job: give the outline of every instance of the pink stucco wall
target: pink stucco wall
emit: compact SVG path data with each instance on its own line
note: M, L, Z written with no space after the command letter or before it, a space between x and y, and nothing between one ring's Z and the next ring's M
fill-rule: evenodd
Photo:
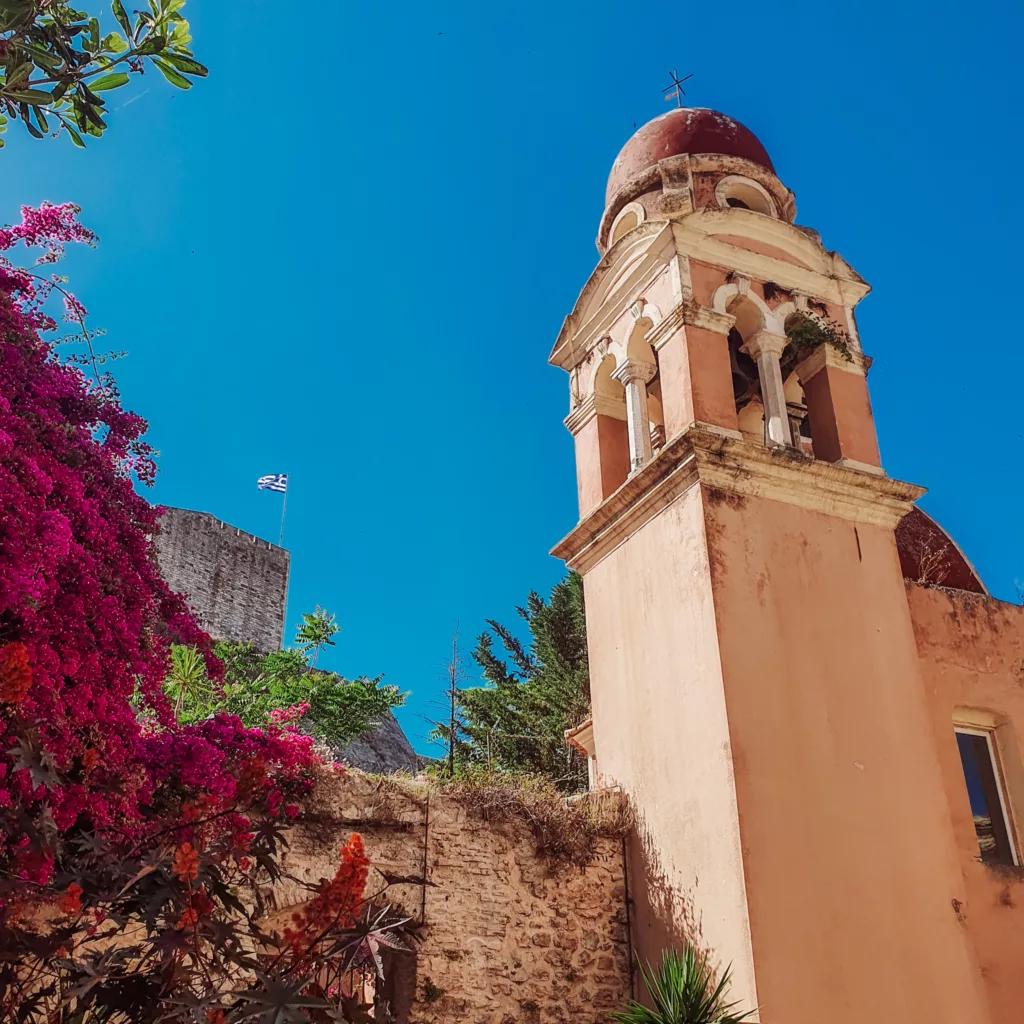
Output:
M984 596L907 584L907 596L934 733L937 738L939 760L947 794L950 823L963 873L960 916L974 947L989 998L992 1024L1018 1024L1024 1017L1024 873L1018 869L989 867L981 862L953 729L953 719L972 709L990 713L1005 723L999 749L1012 816L1016 819L1018 850L1024 800L1024 773L1021 768L1021 737L1024 733L1024 608Z
M763 1019L796 1024L855 1024L882 1019L945 1024L980 1024L988 1019L973 954L951 901L963 898L963 884L949 823L947 798L891 528L859 524L778 501L712 492L706 494L706 526L744 861L756 976Z
M622 786L639 813L632 863L637 952L649 958L684 936L698 941L735 970L734 995L744 1006L759 1005L762 1020L799 1024L853 1024L886 1019L933 1024L1010 1024L1019 982L1006 980L1014 964L1024 963L1024 939L1007 939L1017 879L995 878L963 854L974 832L958 834L951 825L951 799L964 787L951 737L937 729L930 671L907 599L891 527L863 524L766 498L726 494L698 483L588 570L585 576L596 751L602 781ZM942 662L952 644L931 624L924 629ZM1007 1005L991 1017L985 974L997 973L995 1000ZM974 919L987 935L979 941L972 932ZM1013 705L1024 714L1024 687Z
M735 997L748 1007L756 1004L729 733L721 676L701 496L694 487L587 573L585 580L594 728L599 770L605 781L622 785L640 815L631 864L637 952L641 959L658 960L662 950L684 936L713 950L722 963L733 963Z

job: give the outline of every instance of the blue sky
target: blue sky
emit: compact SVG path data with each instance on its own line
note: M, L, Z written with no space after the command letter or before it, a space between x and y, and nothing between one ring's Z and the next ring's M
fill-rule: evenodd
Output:
M607 172L633 128L661 112L668 68L695 73L688 99L736 116L758 134L798 202L798 222L814 227L875 287L858 312L884 461L890 474L930 487L922 505L954 535L996 595L1011 600L1024 571L1021 465L1024 443L1013 311L1021 300L1016 253L1024 226L1019 190L1021 90L1017 49L1024 13L1006 0L966 9L952 3L734 3L730 5L525 1L511 8L468 3L335 5L315 9L257 0L189 0L196 54L212 75L185 95L152 74L116 95L109 136L80 153L67 142L34 142L14 124L7 133L4 221L16 220L19 203L74 200L102 240L98 251L75 253L64 265L110 347L131 353L115 366L127 404L148 418L162 469L152 499L204 511L261 536L276 540L281 499L254 489L259 474L291 473L286 543L293 555L289 624L318 602L336 613L345 631L325 664L349 675L379 673L413 694L400 719L421 748L455 624L469 645L488 617L510 620L530 589L548 590L563 570L546 552L575 522L575 484L564 375L545 363L556 332L597 259L594 240Z

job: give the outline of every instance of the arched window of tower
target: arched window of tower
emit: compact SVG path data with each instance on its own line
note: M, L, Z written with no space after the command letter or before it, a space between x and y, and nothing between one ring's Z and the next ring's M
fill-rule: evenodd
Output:
M646 219L646 212L643 206L638 202L630 202L618 213L609 230L608 243L609 248Z
M728 333L728 343L733 389L739 428L748 440L764 443L764 410L757 367L753 359L743 350L744 340L739 331L734 326Z
M777 218L778 214L775 202L772 196L759 182L741 175L727 175L719 180L715 188L715 195L718 205L722 208L738 208L748 210Z
M624 386L627 412L627 424L631 473L637 471L652 457L653 452L648 394L648 386L654 379L657 373L657 363L655 354L645 337L654 324L650 317L641 315L636 318L627 341L625 358L615 370L614 378Z
M730 359L733 371L734 393L742 386L737 377L749 372L749 366L739 358L745 354L756 366L758 386L757 398L762 408L762 441L768 446L793 444L791 426L785 394L780 359L787 344L786 335L777 332L778 326L767 306L749 292L749 281L745 288L731 297L725 310L735 318L735 325L733 329L742 341L742 348L736 346L734 359L731 344ZM737 409L741 432L751 437L756 425L753 409L740 418L740 396L737 396ZM754 396L746 393L747 404L751 404Z
M586 472L597 472L597 487L601 500L608 497L627 479L630 469L630 457L627 424L627 410L625 389L622 383L614 378L616 367L616 357L609 353L602 357L595 372L593 383L593 394L595 406L595 423L597 434L597 464Z

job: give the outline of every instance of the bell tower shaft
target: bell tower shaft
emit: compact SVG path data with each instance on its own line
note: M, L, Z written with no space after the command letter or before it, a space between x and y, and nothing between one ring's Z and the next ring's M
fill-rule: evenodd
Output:
M723 114L683 108L642 128L616 161L598 241L602 258L560 334L550 360L573 374L572 408L566 422L576 442L581 522L553 551L584 576L593 709L591 758L597 786L620 786L633 804L637 823L630 850L638 954L651 960L685 939L734 967L733 998L784 1024L860 1024L885 1019L932 1024L992 1024L973 949L953 912L962 883L933 727L925 695L893 530L924 490L888 477L881 466L853 309L869 290L865 282L812 232L792 226L795 204L756 138ZM597 431L598 409L629 429ZM634 360L641 350L653 360L641 375Z

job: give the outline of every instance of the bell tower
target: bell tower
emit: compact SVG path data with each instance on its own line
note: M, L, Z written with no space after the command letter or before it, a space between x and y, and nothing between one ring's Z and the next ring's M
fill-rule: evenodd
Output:
M759 140L735 120L710 110L681 108L655 119L630 138L612 168L597 240L600 260L559 333L550 361L570 374L570 411L566 421L575 443L580 522L553 550L585 579L593 706L592 722L576 736L590 756L594 785L622 787L637 813L630 863L638 956L651 959L684 936L733 966L732 997L776 1024L877 1024L989 1024L985 995L957 910L961 879L893 530L924 491L886 476L880 460L854 310L870 288L812 229L794 225L795 203Z

